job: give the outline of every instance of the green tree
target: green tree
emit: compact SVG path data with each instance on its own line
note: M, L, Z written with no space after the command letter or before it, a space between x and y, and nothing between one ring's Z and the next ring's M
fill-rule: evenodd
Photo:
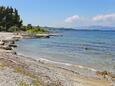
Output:
M27 25L27 30L32 29L34 27L30 24Z
M19 28L17 26L13 26L9 28L8 31L10 32L14 32L19 31Z
M18 28L18 29L22 26L22 22L23 22L21 19L19 13L18 15L18 10L11 7L8 7L0 6L0 28L1 26L0 30L2 31L11 31L11 26L12 28L13 26ZM9 29L10 29L10 30L9 30Z

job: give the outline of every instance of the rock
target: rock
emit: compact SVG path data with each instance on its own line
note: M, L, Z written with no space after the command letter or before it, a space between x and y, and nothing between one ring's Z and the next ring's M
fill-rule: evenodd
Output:
M50 35L48 34L36 34L35 37L38 38L50 38Z
M85 50L88 50L88 48L85 48Z
M14 44L10 44L9 47L16 47L18 46Z
M15 52L10 52L11 54L16 55L18 54L14 51Z
M16 37L12 38L15 40L13 41L19 41L20 38Z
M9 44L15 44L15 41L13 40L9 42L11 43Z
M4 45L5 43L1 41L0 40L0 45Z
M105 78L107 77L105 76L109 74L108 73L107 71L97 71L96 74L97 76L101 76Z
M115 75L111 73L106 71L102 71L101 73L101 71L97 71L96 74L96 75L101 76L103 76L105 79L107 75L108 76L112 78L115 78Z
M2 48L6 50L12 50L12 48L8 46L3 46Z

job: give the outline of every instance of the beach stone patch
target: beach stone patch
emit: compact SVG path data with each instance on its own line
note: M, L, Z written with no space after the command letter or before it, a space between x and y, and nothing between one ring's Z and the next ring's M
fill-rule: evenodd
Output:
M22 81L28 84L32 84L31 83L33 79L31 77L25 76L21 74L17 73L15 73L13 69L7 67L3 67L5 68L0 69L0 86L20 86L18 85L19 83L18 82Z

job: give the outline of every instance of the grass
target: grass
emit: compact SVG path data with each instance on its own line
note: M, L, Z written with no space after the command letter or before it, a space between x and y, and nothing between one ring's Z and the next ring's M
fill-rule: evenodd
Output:
M32 86L30 85L35 86L41 86L39 82L37 80L33 80L31 84L32 85L25 83L27 82L20 81L18 82L18 86Z
M18 86L28 86L30 85L22 81L19 81L18 84Z
M1 59L0 64L0 69L1 69L5 67L10 67L14 69L14 71L13 72L21 74L29 77L33 79L32 80L31 85L34 86L42 86L40 82L38 77L35 75L33 75L35 74L25 68L20 66L13 65L13 67L11 64L11 67L9 63L9 66L6 61L5 63L3 59L3 62ZM19 81L18 84L20 86L30 86L30 85L22 81Z
M38 82L40 81L34 80L33 79L32 84L34 86L40 86L42 85Z
M32 81L31 84L33 86L42 86L39 81L37 77L33 74L22 67L14 67L14 72L17 73L24 74L22 75L28 76L34 79ZM19 81L18 84L18 86L31 86L25 82L21 81ZM7 65L0 63L0 68L2 68L6 66L7 66Z
M0 64L0 68L6 67L5 66L5 65L1 63Z
M30 72L21 67L16 67L14 72L22 74L30 77L34 79L32 82L32 86L41 86L41 85L37 77ZM23 84L19 86L30 86L28 85L27 85L23 83L21 83Z
M16 67L15 69L14 67L14 72L22 74L28 76L32 78L36 78L37 77L32 74L32 73L25 69L21 67Z
M32 34L38 34L41 33L39 34L45 33L49 32L48 31L42 28L31 28L33 29L29 29L25 32Z

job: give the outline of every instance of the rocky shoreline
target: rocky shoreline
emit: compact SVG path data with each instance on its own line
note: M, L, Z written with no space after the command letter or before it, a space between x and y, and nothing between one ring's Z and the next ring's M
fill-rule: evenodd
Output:
M71 66L60 64L54 63L39 59L40 60L37 60L27 57L22 56L17 54L13 49L15 47L17 47L17 45L15 45L15 41L16 41L23 37L21 35L17 35L12 33L0 33L0 41L1 39L0 46L0 86L115 86L115 76L111 73L105 71L103 72L98 71L96 72L95 70L95 75L94 77L81 75L79 72L72 70L73 65ZM81 66L76 66L74 65L77 71L77 67L82 68Z

